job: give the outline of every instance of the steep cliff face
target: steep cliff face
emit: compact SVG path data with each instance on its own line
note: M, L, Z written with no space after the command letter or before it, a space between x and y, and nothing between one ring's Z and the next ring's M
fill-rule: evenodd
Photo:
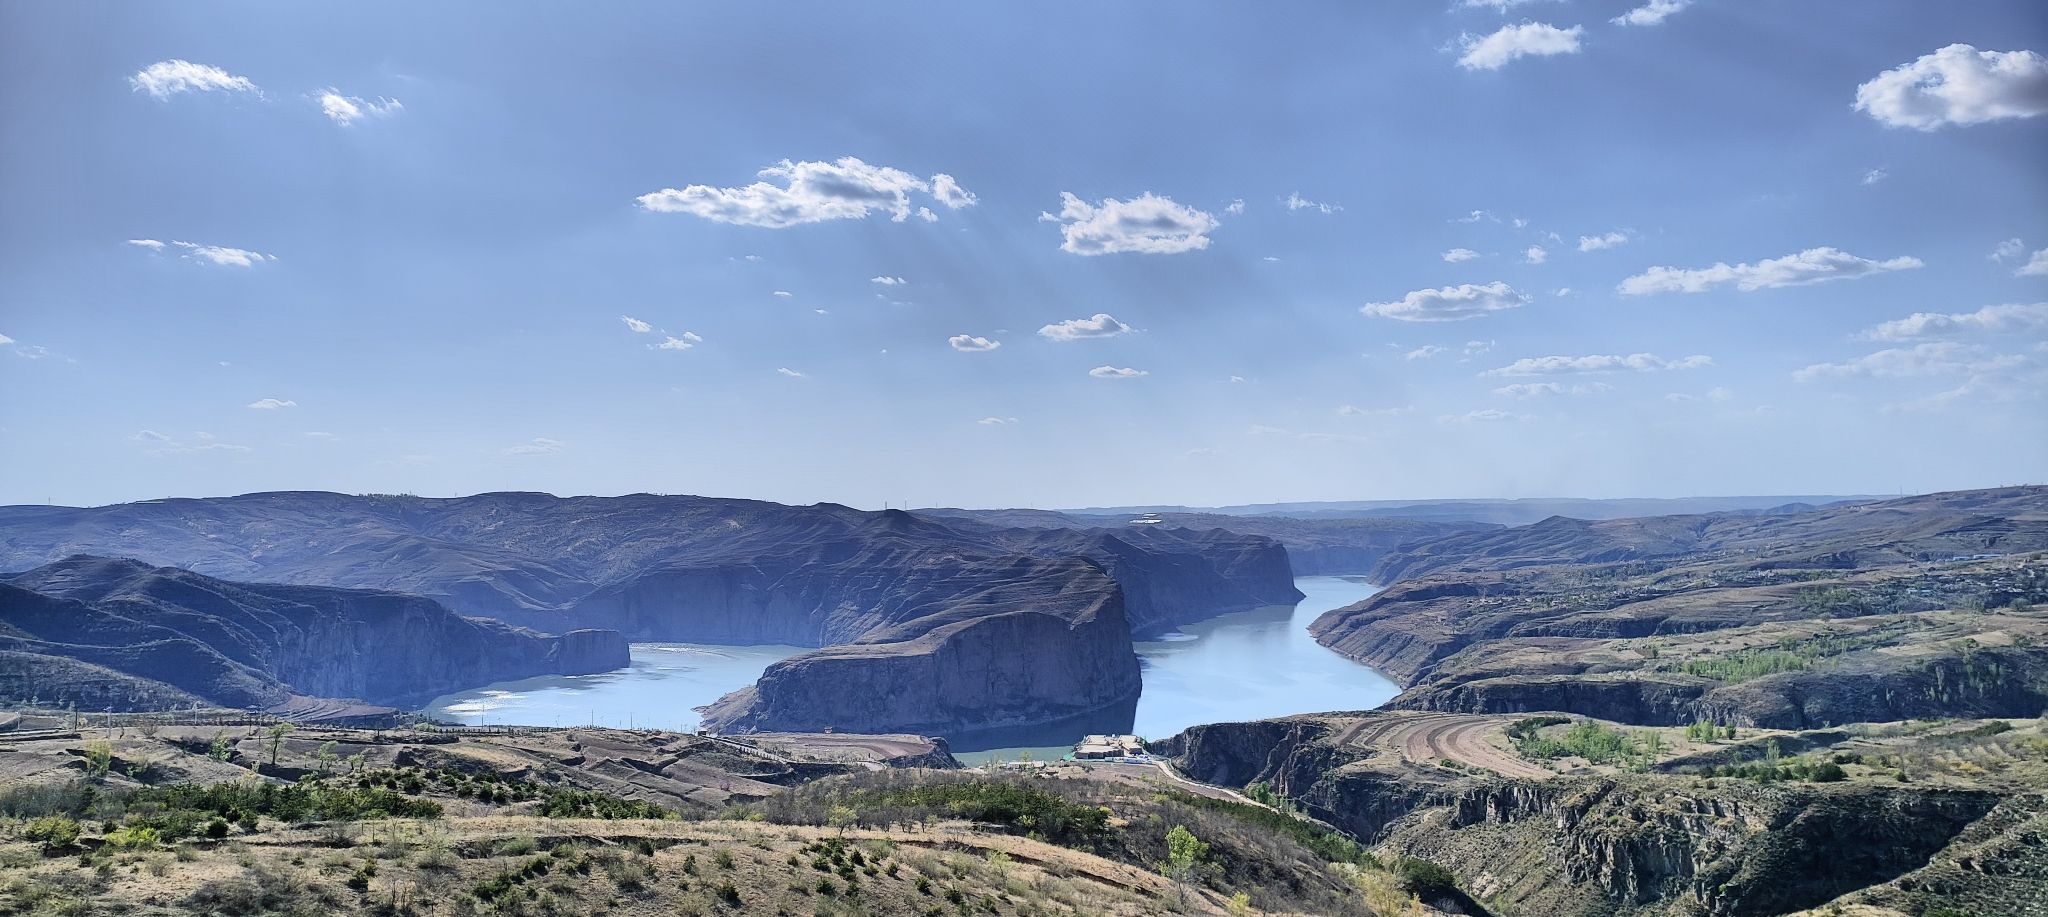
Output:
M1002 576L987 568L962 573L986 586L975 593L948 596L943 588L929 594L938 601L927 607L914 602L897 606L905 618L852 641L795 656L770 666L754 686L731 694L705 710L706 727L730 732L839 730L862 732L911 732L953 737L1068 718L1130 702L1140 692L1139 672L1118 587L1101 568L1080 559L1013 558L1001 562Z
M583 630L554 636L454 614L432 600L396 593L228 582L173 568L157 568L127 560L78 556L12 577L0 590L0 620L9 649L74 659L173 687L214 704L275 707L297 694L409 706L441 693L495 681L545 674L580 674L610 670L627 664L626 642L615 632Z
M1919 867L2000 801L1995 793L1856 786L1828 787L1734 783L1707 788L1669 777L1501 783L1462 790L1391 825L1379 840L1383 848L1429 859L1458 873L1474 893L1526 913L1664 915L1701 914L1716 917L1762 917L1818 906L1849 890L1887 881Z

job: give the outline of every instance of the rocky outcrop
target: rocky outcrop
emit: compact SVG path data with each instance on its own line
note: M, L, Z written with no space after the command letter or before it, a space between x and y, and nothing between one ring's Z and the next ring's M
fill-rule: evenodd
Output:
M169 687L217 705L272 708L288 704L294 695L359 699L381 704L414 705L439 694L495 681L549 674L580 674L612 670L628 662L625 642L616 632L583 630L547 635L491 621L461 617L427 598L388 592L228 582L173 568L154 568L136 561L80 556L16 575L0 586L0 649L70 659ZM39 697L51 701L65 686L51 685Z
M1729 784L1704 788L1679 778L1641 777L1534 783L1503 781L1459 791L1390 825L1379 839L1381 848L1428 859L1459 873L1470 892L1523 913L1574 915L1617 914L1701 914L1716 917L1762 917L1818 906L1848 890L1888 881L1920 866L2000 801L1988 792L1849 786Z
M704 710L705 726L724 732L791 731L913 732L953 737L1077 716L1134 700L1141 686L1119 589L1101 568L1081 559L1015 558L960 572L966 579L987 585L965 596L935 589L932 606L895 605L896 620L849 641L771 664L754 686L731 694Z

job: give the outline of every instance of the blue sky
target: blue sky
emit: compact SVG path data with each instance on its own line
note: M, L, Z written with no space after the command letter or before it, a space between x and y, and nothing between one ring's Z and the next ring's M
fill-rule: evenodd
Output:
M6 3L0 19L0 502L84 503L295 488L444 495L491 490L702 493L802 502L979 506L1447 497L1926 491L2048 479L2048 111L2048 19L2037 2L1440 1L1393 4L728 4L214 4Z

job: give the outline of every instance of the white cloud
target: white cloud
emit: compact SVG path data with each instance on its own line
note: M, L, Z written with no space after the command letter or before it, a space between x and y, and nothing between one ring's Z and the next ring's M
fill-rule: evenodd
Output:
M1572 292L1572 288L1568 287L1560 287L1554 291L1552 295L1559 298L1568 297Z
M148 249L152 251L160 252L165 246L163 242L153 239L129 239L127 244Z
M1647 372L1651 371L1692 369L1710 366L1714 363L1709 356L1695 355L1669 361L1647 352L1627 355L1548 356L1522 359L1502 367L1484 372L1485 376L1524 376L1597 373L1624 371Z
M1206 248L1211 240L1205 234L1221 225L1213 215L1148 192L1128 201L1106 198L1094 206L1069 192L1061 192L1062 208L1059 214L1040 213L1040 221L1060 223L1064 239L1062 251L1088 256L1127 252L1154 254L1173 254Z
M1717 263L1709 268L1688 270L1657 266L1622 281L1618 289L1623 295L1640 295L1663 292L1701 293L1718 286L1731 283L1744 292L1854 278L1893 271L1921 268L1924 263L1915 257L1904 256L1883 261L1862 258L1832 247L1819 247L1779 258L1764 260L1754 265Z
M1491 351L1498 342L1494 340L1472 340L1465 343L1462 353L1465 357L1469 357L1483 354Z
M1336 412L1341 416L1366 417L1386 417L1397 416L1411 413L1414 409L1410 407L1380 408L1362 408L1347 404L1339 407Z
M679 351L690 349L704 340L701 336L685 330L680 337L674 336L666 336L662 342L654 346L658 349Z
M1442 415L1437 419L1442 423L1485 423L1526 420L1531 419L1529 415L1489 408L1471 411L1461 415Z
M2003 119L2032 117L2048 112L2048 59L2031 51L1980 51L1970 44L1952 44L1879 75L1857 87L1854 106L1887 126L1929 131L1948 125L1968 125Z
M1991 305L1968 313L1915 313L1905 318L1884 322L1859 335L1867 340L1898 341L1949 335L1987 333L2021 333L2048 328L2048 303Z
M1965 373L1976 374L2010 368L2024 361L2021 356L1992 354L1981 346L1949 342L1928 342L1905 348L1885 349L1845 362L1812 364L1792 374L1795 381L1803 382L1832 377L1906 377Z
M137 91L145 91L159 99L167 99L174 94L191 91L259 92L258 87L247 78L231 75L217 67L193 63L178 58L155 63L134 74L130 79L131 87Z
M153 430L142 430L131 436L131 440L140 444L146 454L155 455L184 454L207 452L241 453L252 451L246 446L218 441L212 434L204 432L195 433L192 440L180 440Z
M174 241L170 244L186 250L185 257L205 261L215 265L241 267L250 267L266 261L273 262L277 260L275 256L243 249L179 241Z
M322 441L332 441L338 438L335 433L323 431L308 431L301 434L307 438Z
M318 94L317 100L324 114L338 125L348 126L365 117L386 117L403 109L403 105L397 99L383 98L369 100L340 94L338 90L330 88Z
M1594 394L1610 390L1611 386L1601 382L1568 385L1552 382L1541 382L1537 383L1514 383L1493 389L1493 394L1516 399L1528 399L1549 396L1577 396Z
M1411 361L1431 358L1446 351L1445 347L1434 345L1425 345L1409 351L1403 357Z
M508 447L502 451L508 455L538 455L559 453L565 448L566 444L560 441L544 437L536 437L528 442Z
M1873 185L1885 180L1889 177L1889 172L1881 168L1875 168L1866 171L1861 180L1861 184L1868 186Z
M1486 221L1498 223L1499 219L1488 210L1472 210L1464 217L1455 218L1452 222L1468 224Z
M870 282L877 285L892 286L902 285L908 282L900 276L881 275L870 277Z
M736 189L693 184L679 190L671 188L638 196L639 206L654 213L685 213L722 223L777 228L842 219L861 219L880 211L900 223L912 215L911 192L938 193L932 184L900 169L873 165L854 157L844 157L834 162L784 160L757 173L764 180ZM934 198L953 209L974 204L975 198L942 173L945 198ZM921 207L919 217L935 221L936 215Z
M1602 235L1594 236L1580 236L1577 249L1581 252L1589 252L1614 248L1622 245L1629 241L1630 237L1626 232L1614 231Z
M1121 368L1109 365L1103 365L1090 370L1089 375L1096 378L1119 379L1135 378L1150 375L1147 371L1130 368Z
M938 215L928 207L920 206L916 212L916 216L921 220L928 223L935 222L939 219Z
M2048 248L2033 253L2027 263L2016 270L2015 274L2019 276L2037 276L2048 275Z
M1461 6L1468 8L1490 8L1504 13L1508 8L1532 2L1539 2L1539 0L1461 0Z
M649 333L653 331L653 326L649 323L630 316L621 315L620 319L633 333Z
M786 367L781 367L777 369L777 373L790 378L804 378L806 374Z
M1006 425L1012 425L1018 423L1018 419L1014 417L1001 417L991 416L980 419L977 423L981 425L991 426Z
M1265 256L1261 259L1266 262L1279 262L1283 260L1276 256Z
M1237 375L1232 375L1227 378L1226 382L1233 384L1241 384L1248 381L1245 377Z
M978 196L961 187L952 175L939 173L932 176L931 183L931 192L934 199L946 208L956 210L972 206L978 203Z
M1281 201L1288 211L1292 212L1307 209L1315 210L1326 215L1339 212L1343 209L1341 205L1313 201L1304 198L1297 192L1290 192L1289 196Z
M1000 342L983 337L966 334L959 334L948 338L948 344L957 351L966 352L983 352L995 350L1001 346Z
M1518 25L1505 26L1487 36L1463 35L1460 39L1464 53L1458 60L1458 64L1468 70L1497 70L1514 60L1527 56L1545 56L1577 53L1580 49L1580 39L1583 29L1577 25L1564 30L1545 23L1527 22Z
M792 292L784 290L777 290L772 291L772 295L779 298L791 298L795 295Z
M1988 259L1994 262L2003 262L2009 259L2015 258L2025 253L2024 242L2018 238L2010 238L1997 244Z
M1365 315L1409 321L1439 322L1470 319L1494 312L1517 308L1527 303L1529 297L1515 290L1503 281L1482 285L1466 284L1441 288L1411 291L1398 301L1367 304L1360 309Z
M266 397L253 402L246 406L251 409L262 410L273 410L295 408L299 405L293 400L281 400L276 398Z
M1089 318L1071 319L1043 326L1036 332L1041 336L1053 341L1065 342L1084 339L1112 337L1132 332L1133 328L1106 313L1098 313Z
M1245 202L1241 199L1234 199L1223 208L1223 212L1228 215L1241 215L1245 210Z
M1541 245L1531 245L1526 250L1524 254L1525 262L1532 265L1545 263L1547 260L1547 252Z
M4 346L16 343L16 340L4 334L0 334L0 346Z
M1610 20L1614 24L1628 26L1652 26L1660 24L1669 16L1682 10L1691 4L1691 0L1650 0L1644 6L1638 7Z
M1453 263L1471 260L1481 257L1479 253L1471 249L1459 247L1445 251L1441 255L1442 261Z

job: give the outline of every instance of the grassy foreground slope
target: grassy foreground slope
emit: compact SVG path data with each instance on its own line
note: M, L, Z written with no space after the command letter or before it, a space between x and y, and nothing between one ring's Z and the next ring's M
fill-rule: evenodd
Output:
M1429 914L1413 892L1446 893L1429 875L1385 867L1355 844L1325 828L1256 805L1194 795L1151 770L1113 780L888 766L891 761L945 762L942 757L865 757L836 742L783 735L763 744L650 732L580 730L499 736L194 727L132 728L55 734L0 744L0 912L54 914L719 914L858 915ZM1193 843L1174 847L1177 828Z

